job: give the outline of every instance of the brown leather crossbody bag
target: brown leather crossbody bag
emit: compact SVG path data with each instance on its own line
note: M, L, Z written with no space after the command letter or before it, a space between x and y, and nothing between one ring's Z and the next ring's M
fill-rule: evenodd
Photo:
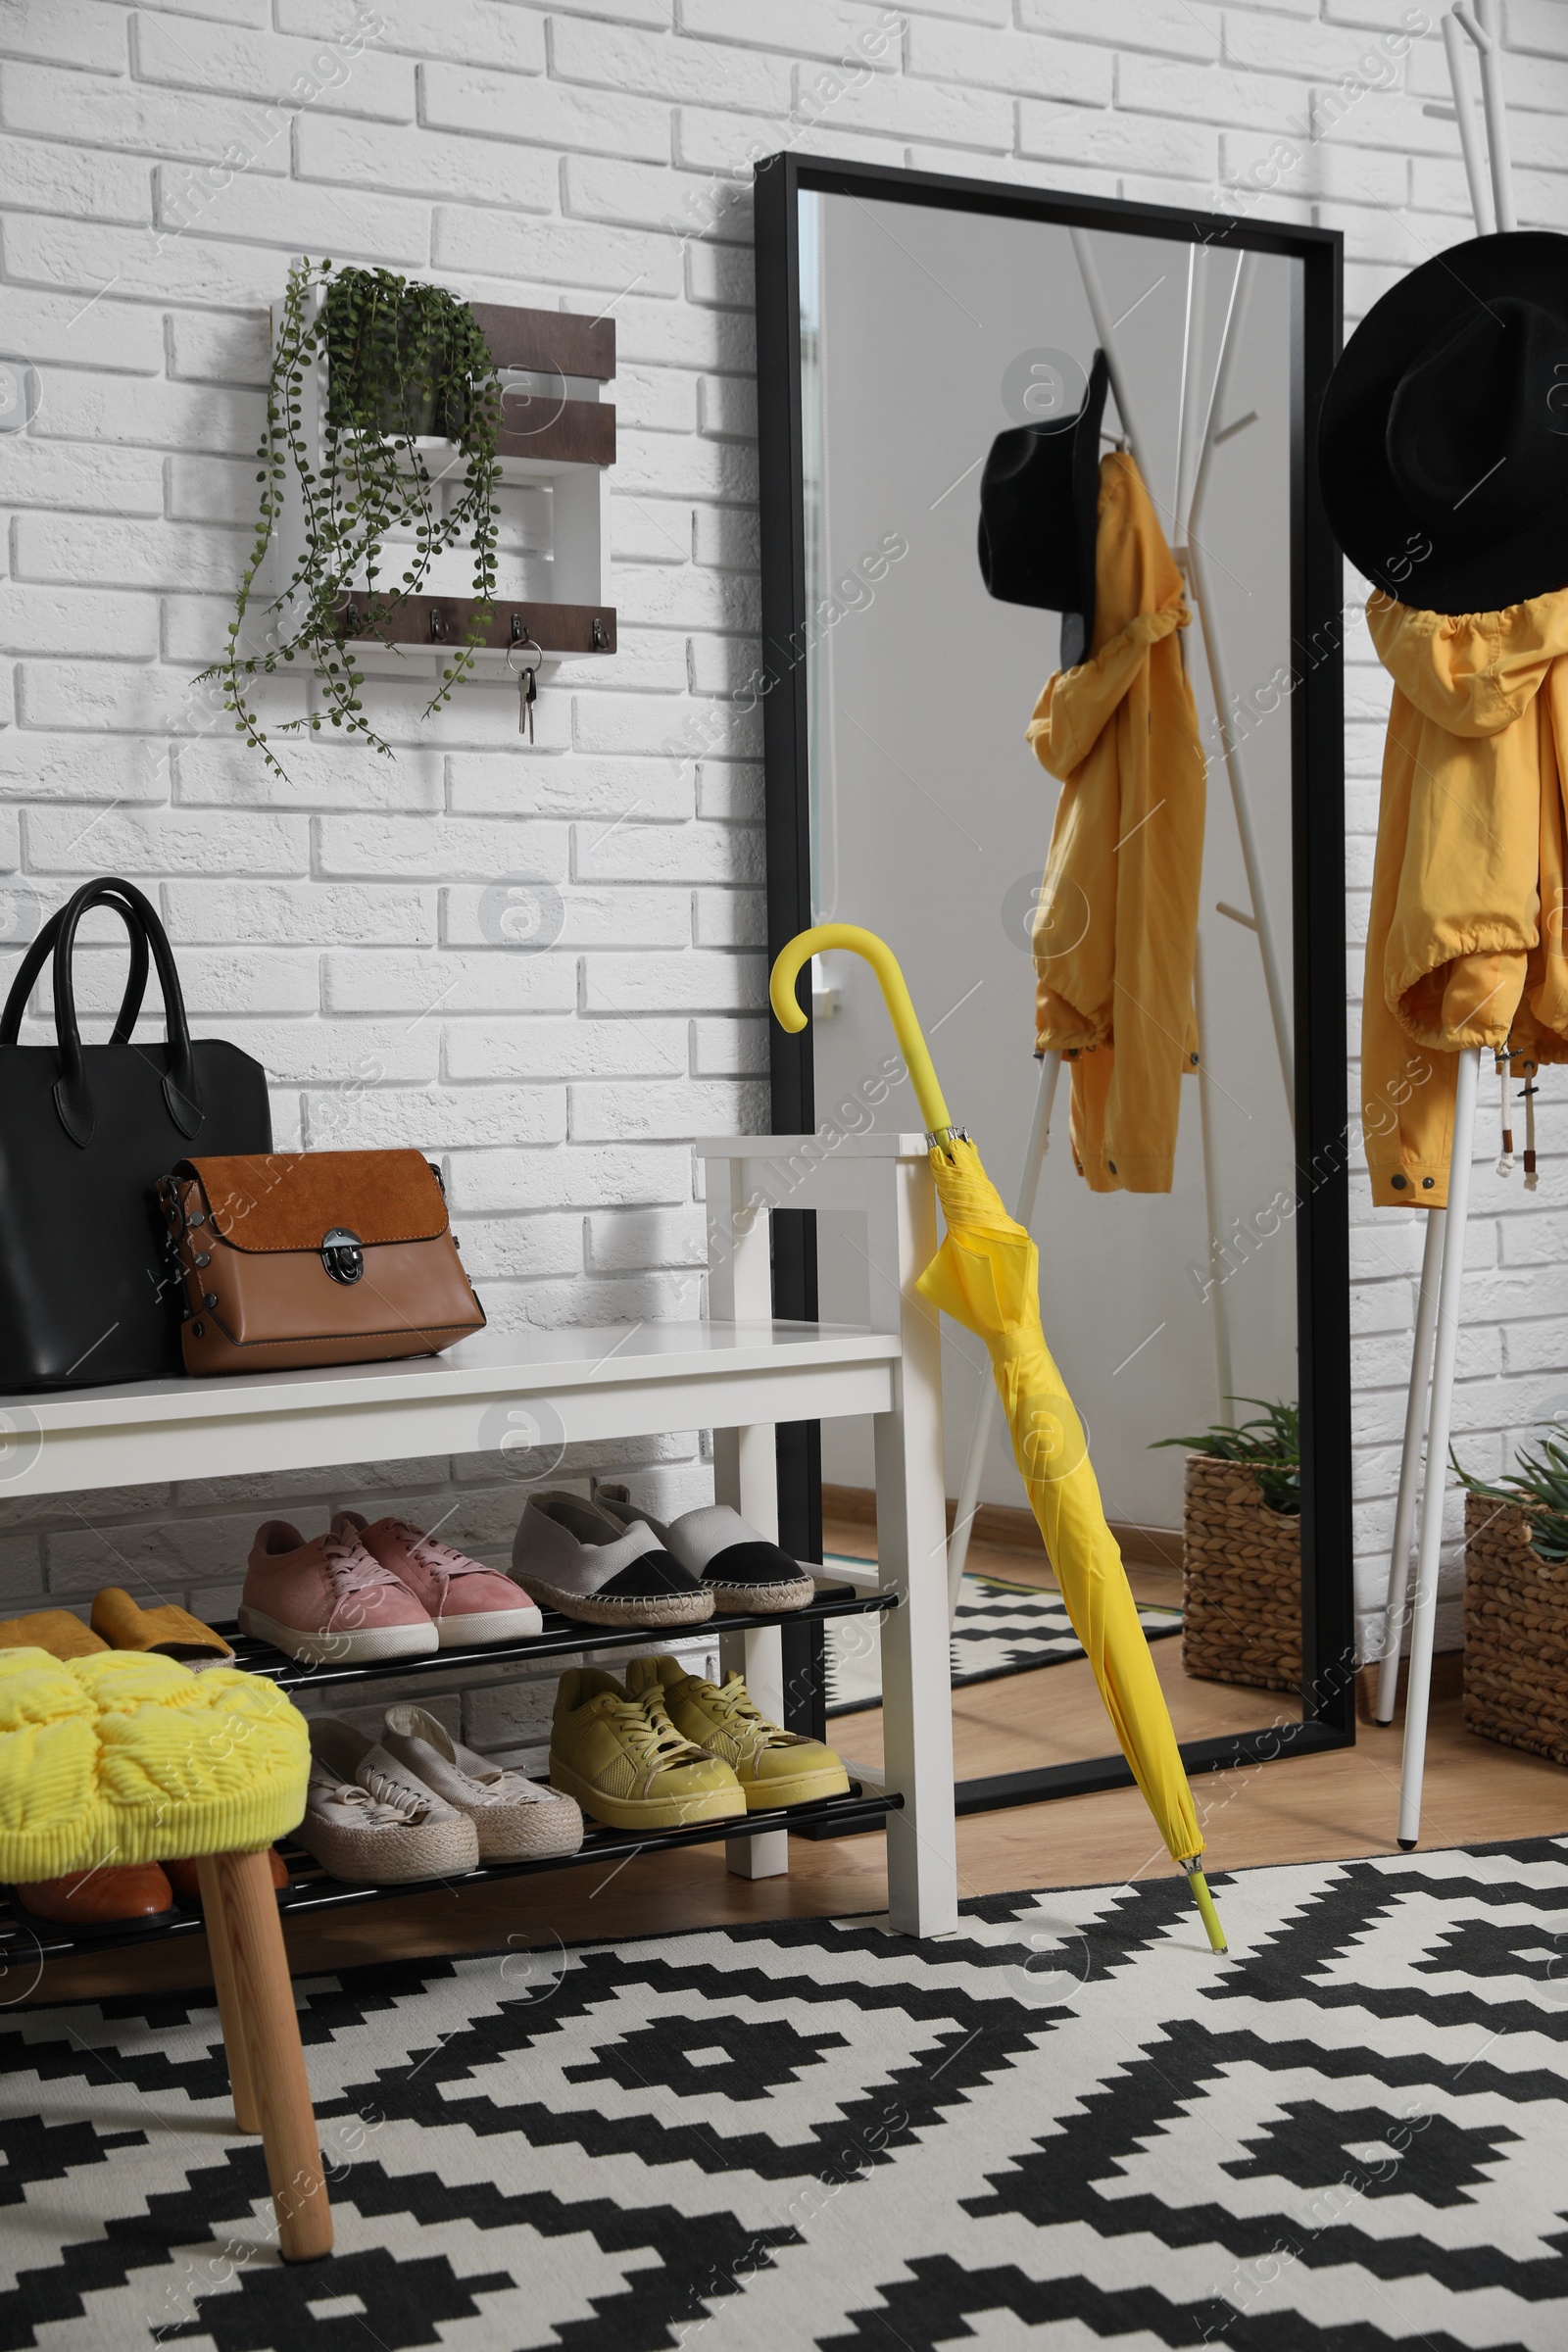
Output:
M172 1258L182 1288L182 1350L186 1372L199 1375L304 1368L437 1353L484 1326L486 1318L458 1255L439 1176L419 1152L411 1150L225 1155L182 1160L157 1186Z

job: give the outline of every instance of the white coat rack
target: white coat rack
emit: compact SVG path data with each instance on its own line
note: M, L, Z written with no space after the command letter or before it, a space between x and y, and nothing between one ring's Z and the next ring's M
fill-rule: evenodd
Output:
M1384 1726L1394 1720L1418 1489L1421 1502L1396 1835L1401 1849L1411 1850L1419 1839L1445 1494L1450 1433L1481 1048L1463 1049L1457 1058L1447 1208L1429 1211L1398 1485L1375 1715ZM1514 230L1517 225L1504 106L1500 84L1496 0L1459 0L1443 24L1447 64L1477 234ZM1473 105L1463 68L1462 29L1477 50L1491 180L1483 176ZM1424 1424L1425 1480L1420 1475Z
M1198 426L1209 249L1190 248L1172 548L1186 582L1202 639L1250 903L1250 913L1220 903L1219 911L1255 933L1258 943L1289 1115L1294 1130L1294 1060L1290 1019L1238 742L1231 726L1226 673L1198 528L1215 437L1241 335L1256 257L1239 254L1231 282L1209 399ZM1104 353L1121 427L1146 487L1152 478L1120 358L1109 306L1087 232L1070 231L1099 344ZM950 1617L956 1613L996 1400L994 1383L983 1375L960 1487L948 1558ZM1049 1052L1041 1057L1034 1112L1014 1207L1016 1220L1028 1229L1036 1203L1062 1056ZM1199 1082L1206 1212L1211 1235L1220 1231L1200 940L1195 948L1195 984L1200 1044ZM1210 1283L1220 1415L1230 1419L1232 1385L1230 1338L1223 1284Z

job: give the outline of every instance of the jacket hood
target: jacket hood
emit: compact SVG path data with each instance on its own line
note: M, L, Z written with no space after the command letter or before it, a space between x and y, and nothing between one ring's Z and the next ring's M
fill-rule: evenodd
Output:
M1494 612L1446 615L1395 604L1375 593L1367 605L1368 625L1378 657L1400 690L1419 712L1456 736L1483 737L1498 733L1522 716L1537 695L1553 661L1568 652L1568 590L1561 590Z
M1190 622L1181 576L1163 537L1149 495L1131 457L1115 452L1102 460L1100 482L1095 639L1089 660L1056 675L1048 712L1044 698L1026 734L1042 764L1063 782L1074 773L1143 669L1151 647Z

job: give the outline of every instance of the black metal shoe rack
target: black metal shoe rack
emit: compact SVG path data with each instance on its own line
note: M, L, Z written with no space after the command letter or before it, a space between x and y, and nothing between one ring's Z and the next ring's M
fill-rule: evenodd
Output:
M335 1880L290 1838L278 1841L291 1875L277 1900L286 1920L385 1900L630 1858L636 1854L786 1829L821 1838L877 1828L904 1801L898 1793L872 1792L853 1783L849 1794L799 1806L748 1813L742 1826L726 1821L642 1834L587 1825L583 1845L572 1854L509 1864L484 1864L456 1878L360 1886ZM356 1665L301 1663L226 1622L216 1626L235 1650L234 1665L295 1694L308 1691L338 1692L356 1686L435 1676L445 1681L466 1665L484 1667L624 1648L644 1650L657 1636L648 1629L591 1629L547 1610L541 1634L512 1642ZM20 1913L12 1889L5 1889L0 1920L0 2001L15 1973L54 1959L199 1935L204 1925L201 1910L178 1908L154 1920L87 1934L34 1924ZM837 1616L880 1613L897 1603L895 1595L819 1583L812 1602L789 1615L728 1614L705 1630L731 1633L801 1625Z

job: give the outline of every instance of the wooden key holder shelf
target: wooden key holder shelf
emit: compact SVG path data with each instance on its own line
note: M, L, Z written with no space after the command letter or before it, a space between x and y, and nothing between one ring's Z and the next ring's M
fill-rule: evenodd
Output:
M605 598L609 561L609 468L615 463L616 412L601 393L615 375L615 329L612 319L477 302L471 309L503 379L503 419L496 456L501 484L546 489L550 496L552 538L550 594L544 598L495 599L489 624L473 647L474 668L480 675L504 671L514 649L530 640L547 661L612 654L617 650L616 612ZM366 599L350 594L339 603L341 642L359 658L386 658L394 675L411 662L437 673L466 641L478 604L472 596L409 596L372 634L366 625ZM318 356L307 373L299 426L308 464L319 466L327 400L326 362ZM466 461L454 441L416 434L414 444L433 484L463 480ZM295 497L280 521L277 536L282 578L290 577L302 543L303 514Z
M490 625L475 648L476 656L503 655L530 640L549 657L585 656L616 651L616 612L612 607L495 600ZM374 639L363 636L363 614L353 599L345 599L339 609L343 641L357 650L371 646L449 651L465 642L475 600L414 595L405 601Z

